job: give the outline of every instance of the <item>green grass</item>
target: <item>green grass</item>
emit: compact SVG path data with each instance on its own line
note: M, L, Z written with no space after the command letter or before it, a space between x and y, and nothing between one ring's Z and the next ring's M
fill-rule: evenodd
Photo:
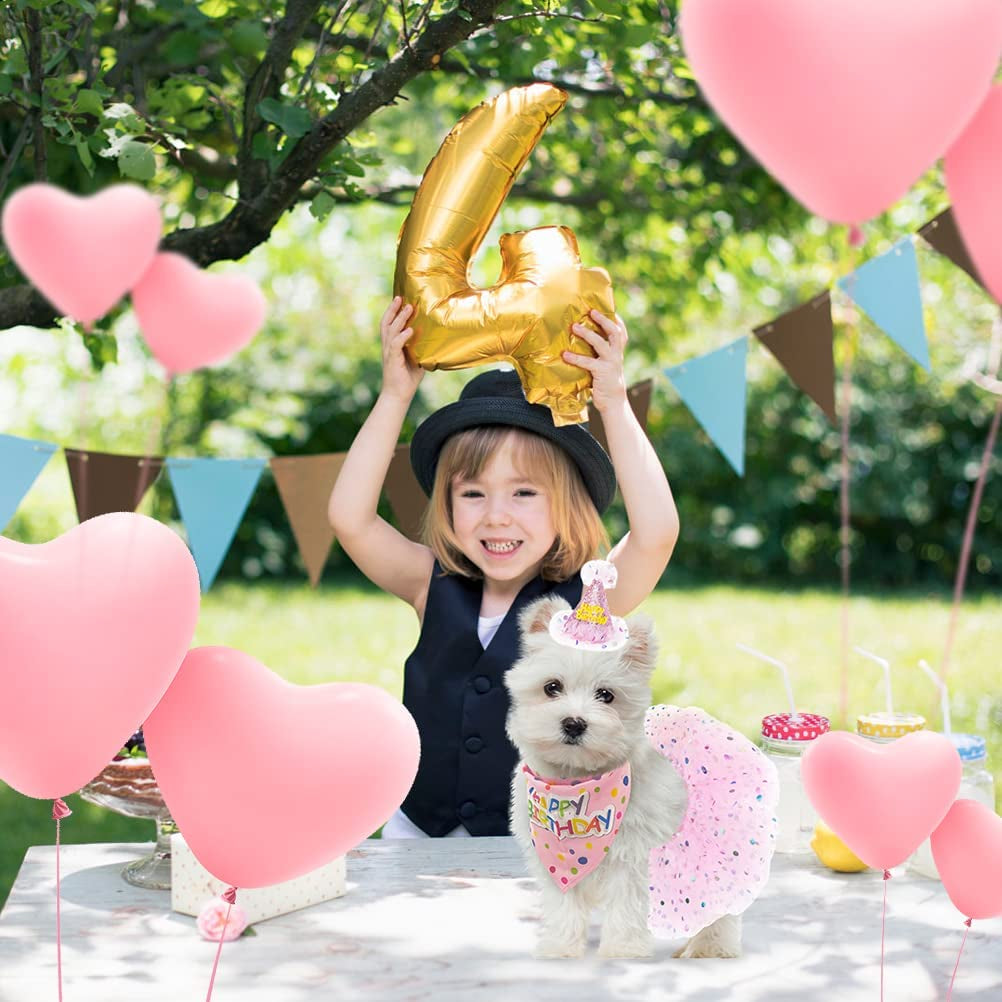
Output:
M643 608L654 618L661 644L660 665L654 679L655 701L699 705L753 738L763 715L787 708L779 671L735 649L742 641L789 664L799 708L827 713L838 726L841 598L834 592L707 587L656 591ZM372 588L340 584L312 591L300 585L284 586L226 584L204 597L195 645L228 645L248 652L288 679L304 684L351 680L371 682L399 697L403 663L419 635L417 619L408 606ZM923 657L935 666L940 660L949 620L949 596L899 595L861 595L850 602L851 641L892 661L896 708L920 711L939 730L938 695L916 664ZM1002 794L1002 680L997 643L1002 598L982 596L966 601L960 617L949 680L955 730L976 730L989 736L989 758ZM27 846L54 842L50 803L25 798L0 784L0 901L5 900ZM73 797L67 799L74 814L61 825L65 842L153 840L153 822L127 819ZM849 665L849 715L884 708L883 674L874 663L852 653Z

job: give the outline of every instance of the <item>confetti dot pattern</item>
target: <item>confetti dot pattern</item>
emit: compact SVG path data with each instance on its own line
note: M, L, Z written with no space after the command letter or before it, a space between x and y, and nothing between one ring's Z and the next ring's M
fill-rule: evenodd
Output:
M673 763L688 788L688 807L680 827L668 843L651 851L649 862L650 890L649 926L655 934L669 938L691 936L725 914L740 914L752 903L767 881L775 845L779 786L775 767L750 740L699 709L661 705L650 708L645 719L645 733L656 749Z

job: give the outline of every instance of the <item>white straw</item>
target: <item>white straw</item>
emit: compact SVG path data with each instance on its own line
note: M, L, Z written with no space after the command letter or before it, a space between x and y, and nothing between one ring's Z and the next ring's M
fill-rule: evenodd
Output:
M791 720L799 720L800 718L795 705L791 682L788 670L785 664L767 655L741 643L735 644L739 649L748 653L779 668L781 670L790 706L791 714Z
M888 661L868 651L856 646L854 649L856 652L869 658L880 665L883 669L885 678L886 698L887 713L893 715L893 707L890 666Z
M948 689L946 684L935 672L924 659L919 659L919 666L939 689L941 698L941 708L944 734L949 735L952 733Z

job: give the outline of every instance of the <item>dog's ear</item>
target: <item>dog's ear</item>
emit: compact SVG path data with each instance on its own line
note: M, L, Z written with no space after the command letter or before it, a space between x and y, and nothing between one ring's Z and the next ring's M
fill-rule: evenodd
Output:
M629 631L629 638L626 651L626 659L630 662L632 667L649 675L653 672L656 666L659 646L652 619L645 614L639 614L626 621Z
M556 613L570 609L570 605L562 597L551 595L541 598L528 605L519 615L519 626L522 635L527 638L534 634L543 633L548 633L550 620Z

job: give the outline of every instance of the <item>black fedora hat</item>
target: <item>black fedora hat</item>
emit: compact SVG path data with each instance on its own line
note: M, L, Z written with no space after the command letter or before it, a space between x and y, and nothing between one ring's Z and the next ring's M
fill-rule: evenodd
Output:
M410 445L410 458L415 475L427 496L431 494L440 451L448 436L475 427L499 425L516 427L539 435L557 444L568 454L580 472L589 495L600 513L606 509L614 497L616 486L615 474L609 456L589 431L587 423L555 427L549 408L526 402L517 372L510 370L491 370L475 377L463 388L458 401L433 413L417 428Z

